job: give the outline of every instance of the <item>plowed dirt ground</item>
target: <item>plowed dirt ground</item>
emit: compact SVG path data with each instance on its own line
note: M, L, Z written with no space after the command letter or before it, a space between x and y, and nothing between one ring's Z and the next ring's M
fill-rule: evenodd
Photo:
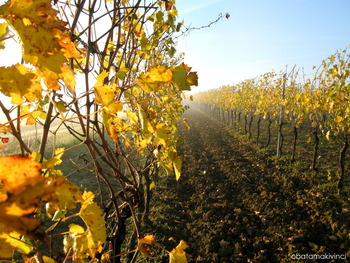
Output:
M161 239L166 248L171 249L183 238L190 246L186 251L190 262L299 262L323 262L348 262L344 257L350 258L350 214L346 198L328 192L326 188L317 187L317 178L313 178L311 174L303 173L298 176L285 171L276 161L265 156L250 144L237 139L230 129L199 110L192 108L184 114L191 128L187 130L183 124L180 128L180 134L185 141L179 150L184 159L182 176L178 182L168 178L156 183L152 212L150 218L152 222L151 229L156 229L154 234ZM171 236L175 241L167 239Z

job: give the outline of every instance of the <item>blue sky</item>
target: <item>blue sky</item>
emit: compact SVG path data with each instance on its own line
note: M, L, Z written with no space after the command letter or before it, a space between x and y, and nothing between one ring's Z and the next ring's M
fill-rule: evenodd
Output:
M207 24L217 18L220 13L230 13L230 19L223 19L209 28L194 31L186 37L179 39L178 50L185 53L185 61L194 71L198 71L199 77L199 86L193 89L194 92L217 88L223 85L236 83L248 78L256 76L273 70L277 71L286 69L287 64L290 69L295 65L304 69L307 74L312 74L311 66L319 66L324 59L333 54L339 49L343 49L350 45L350 0L215 0L177 0L177 8L179 12L179 20L185 19L185 24L197 27Z
M195 27L206 25L211 21L216 20L219 14L231 14L229 19L223 19L209 28L192 31L188 36L179 39L178 50L185 53L185 61L194 71L198 71L199 77L199 86L193 89L194 92L216 88L223 85L236 83L245 79L263 74L272 70L278 71L285 69L287 64L290 69L295 65L299 67L304 67L306 73L312 74L311 66L319 66L322 60L335 53L337 49L343 49L350 45L350 0L177 0L176 6L179 12L179 21L184 19L186 24ZM12 59L7 61L2 60L0 65L11 65L15 61L20 61L21 51L20 47L7 45L5 54L11 54Z

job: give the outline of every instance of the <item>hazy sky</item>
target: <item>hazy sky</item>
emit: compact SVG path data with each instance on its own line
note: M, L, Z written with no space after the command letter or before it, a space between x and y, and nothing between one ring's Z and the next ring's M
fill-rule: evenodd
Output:
M277 71L285 69L287 64L290 69L295 65L299 67L304 67L305 71L310 74L312 66L319 66L324 59L333 54L339 49L345 49L350 43L350 0L215 0L177 0L177 6L180 20L184 19L186 24L190 24L194 27L205 25L217 18L220 13L224 14L229 13L230 19L223 19L209 28L193 31L188 37L179 39L178 50L185 52L185 62L199 73L199 88L193 88L195 92L219 87L223 85L236 83L247 78L253 77L273 70Z

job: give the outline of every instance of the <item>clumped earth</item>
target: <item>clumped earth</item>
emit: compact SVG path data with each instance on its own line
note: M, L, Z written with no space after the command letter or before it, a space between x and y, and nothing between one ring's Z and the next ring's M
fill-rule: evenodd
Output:
M184 159L182 176L179 181L167 178L156 183L153 205L150 216L152 230L158 241L170 250L182 239L191 246L186 250L189 262L288 262L308 256L303 262L348 262L344 258L350 259L350 211L346 197L340 197L325 187L319 187L318 178L310 173L302 172L296 176L283 168L277 161L265 156L250 144L236 138L229 128L214 120L204 113L192 108L184 114L191 128L180 127L180 133L185 143L179 148ZM323 260L311 259L316 254L323 257ZM329 256L339 256L334 261Z

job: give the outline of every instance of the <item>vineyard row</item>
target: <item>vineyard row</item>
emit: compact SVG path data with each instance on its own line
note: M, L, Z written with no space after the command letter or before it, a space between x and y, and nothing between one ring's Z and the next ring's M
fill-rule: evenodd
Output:
M210 113L217 119L223 120L231 126L235 127L244 121L244 130L250 140L252 136L252 127L253 119L256 123L256 142L259 143L262 119L267 122L267 137L264 147L270 146L271 138L271 127L274 123L277 128L277 150L276 155L280 159L285 136L283 127L288 125L292 134L291 151L291 164L295 161L296 148L301 127L306 128L309 139L313 138L314 143L311 169L316 170L316 161L318 156L320 137L328 141L335 137L338 145L340 177L337 186L340 192L344 187L345 179L345 158L348 145L348 135L350 128L350 65L349 61L350 55L347 49L340 51L324 60L318 68L314 66L314 73L310 78L306 78L302 71L295 68L285 72L270 72L254 78L248 79L234 85L225 85L220 88L199 93L194 95L194 101L200 104L202 108Z

